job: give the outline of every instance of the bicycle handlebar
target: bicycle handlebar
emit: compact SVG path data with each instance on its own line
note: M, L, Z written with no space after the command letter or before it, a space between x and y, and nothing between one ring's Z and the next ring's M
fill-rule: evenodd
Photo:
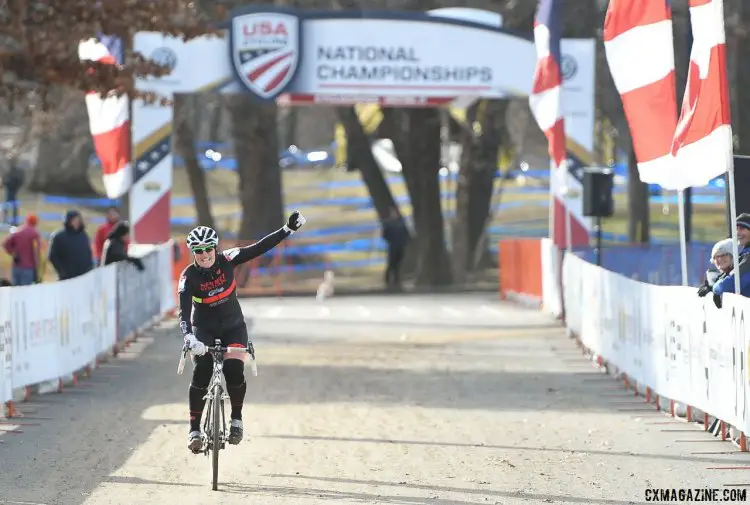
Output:
M253 376L257 376L257 366L255 362L255 358L254 349L250 347L207 346L206 347L206 353L227 353L246 352L252 357L251 366ZM177 374L182 375L184 368L185 359L190 348L185 344L182 349L178 365Z
M252 354L251 349L247 347L238 347L216 346L206 346L206 352L220 352L224 353L241 352L247 352Z

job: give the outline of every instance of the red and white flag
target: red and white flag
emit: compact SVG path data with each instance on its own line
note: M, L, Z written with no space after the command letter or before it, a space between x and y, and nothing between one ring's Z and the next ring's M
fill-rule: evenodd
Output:
M585 226L566 204L565 195L569 179L567 159L565 124L562 105L563 81L561 69L561 0L539 0L534 25L534 38L537 57L537 63L529 101L531 112L547 139L552 172L549 180L552 193L551 225L550 234L555 245L561 248L583 244L588 244L588 233Z
M604 41L607 60L629 124L641 180L673 190L705 185L712 179L724 173L731 167L732 155L731 132L726 75L723 10L722 0L690 0L693 41L690 67L682 110L678 121L677 116L671 12L667 0L610 0L604 27Z
M131 159L131 143L129 109L129 98L125 95L118 97L113 94L102 98L97 92L91 92L86 95L86 101L90 130L93 140L96 154L101 164L103 180L106 196L113 199L121 197L128 192L132 184ZM122 58L119 38L103 36L92 38L79 43L79 60L84 61L95 61L107 64L122 64Z
M667 180L674 166L671 152L673 136L677 122L676 85L671 11L666 0L610 0L605 19L603 35L606 56L615 85L620 95L627 121L629 125L640 176L642 182L660 184Z
M731 169L733 165L733 147L730 114L730 101L726 69L726 51L723 0L689 0L693 39L688 76L679 120L675 132L671 151L675 158L676 174L668 189L683 189L687 187L702 186Z

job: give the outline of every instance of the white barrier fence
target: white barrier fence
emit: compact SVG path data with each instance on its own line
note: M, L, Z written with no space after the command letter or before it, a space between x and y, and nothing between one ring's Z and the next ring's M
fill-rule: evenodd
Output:
M119 346L130 339L138 331L151 325L175 308L172 275L172 245L170 243L135 252L142 260L146 269L141 272L127 262L97 268L86 274L70 280L29 286L0 288L0 405L12 400L14 392L51 381L60 381L88 367L94 367L100 358L109 353L116 353Z
M716 307L711 296L699 298L694 288L678 286L657 286L636 281L588 263L572 254L565 254L562 276L566 326L591 351L644 388L648 388L660 397L684 404L713 416L747 433L750 426L750 410L747 405L750 391L750 336L745 320L750 316L750 299L732 294L724 295L721 310Z

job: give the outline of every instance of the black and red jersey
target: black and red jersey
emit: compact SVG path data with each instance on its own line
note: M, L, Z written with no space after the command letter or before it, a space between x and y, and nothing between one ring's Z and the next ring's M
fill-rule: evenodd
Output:
M219 331L232 328L244 323L244 317L236 293L237 286L234 271L235 267L262 255L283 241L290 233L282 228L249 246L228 249L217 253L214 265L209 269L200 268L194 263L184 269L179 280L178 289L180 326L183 334L194 333L193 327L208 331Z

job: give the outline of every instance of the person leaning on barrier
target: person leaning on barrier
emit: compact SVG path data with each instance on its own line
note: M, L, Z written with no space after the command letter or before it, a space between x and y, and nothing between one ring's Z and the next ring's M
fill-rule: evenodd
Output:
M134 257L127 254L128 243L126 238L130 229L127 221L119 221L113 225L107 236L102 248L101 261L101 265L105 266L116 262L127 261L133 264L140 271L144 271L144 266L140 258Z
M735 275L739 275L740 287L740 294L747 297L750 296L750 257L747 253L747 247L740 252L739 261L733 261L733 266L730 271L724 275L719 277L713 285L712 290L714 294L714 301L719 308L721 308L721 296L725 293L733 293L735 290Z
M716 282L724 278L732 271L733 263L732 238L719 241L712 248L711 260L711 265L707 271L704 282L698 289L698 296L703 297L711 293ZM720 296L714 294L714 302L720 309L721 305Z

